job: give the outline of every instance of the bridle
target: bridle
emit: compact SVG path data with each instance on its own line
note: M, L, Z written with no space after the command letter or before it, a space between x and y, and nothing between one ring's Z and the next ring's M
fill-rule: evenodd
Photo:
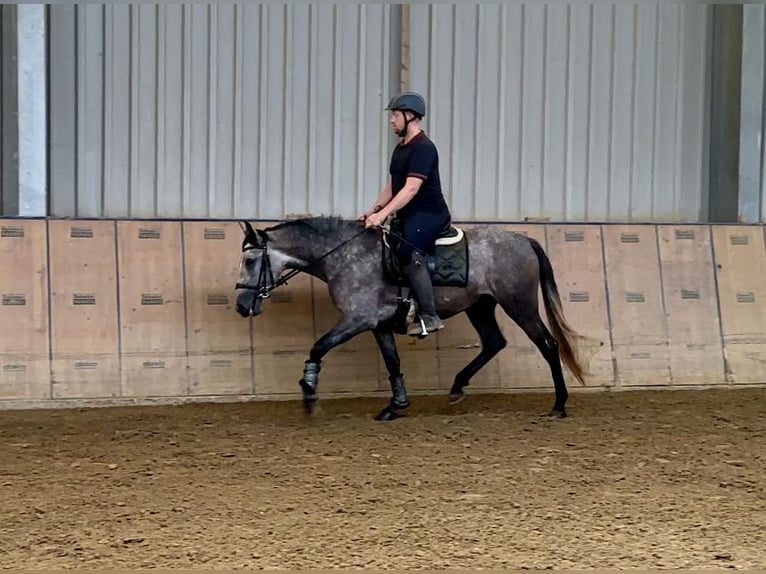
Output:
M309 263L302 267L292 269L275 281L268 251L268 240L265 238L262 246L256 244L250 243L242 247L242 253L256 249L263 252L261 257L262 261L259 273L257 283L254 285L247 283L236 283L235 289L247 289L256 291L255 297L259 299L266 299L270 297L274 290L283 285L287 285L288 280L292 279L296 275L309 269L365 232L365 227L361 230L335 247Z

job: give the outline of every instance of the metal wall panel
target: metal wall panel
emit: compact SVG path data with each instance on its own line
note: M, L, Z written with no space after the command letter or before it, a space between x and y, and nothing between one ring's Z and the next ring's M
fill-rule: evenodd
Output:
M410 13L409 87L426 95L431 109L424 125L440 149L443 183L455 217L478 220L541 218L560 220L615 220L696 221L706 216L708 84L710 41L710 7L703 5L581 5L571 4L439 5L413 4Z
M764 141L766 131L766 5L743 5L741 101L740 117L738 181L739 185L738 210L739 221L747 223L766 222L766 147Z
M18 146L17 93L18 87L16 59L17 45L17 7L13 5L0 5L0 215L17 215L19 207L18 194Z
M55 5L50 8L51 56L51 213L58 216L129 217L279 218L294 213L336 213L352 217L370 205L384 182L391 139L383 109L398 81L398 9L387 5L193 5Z

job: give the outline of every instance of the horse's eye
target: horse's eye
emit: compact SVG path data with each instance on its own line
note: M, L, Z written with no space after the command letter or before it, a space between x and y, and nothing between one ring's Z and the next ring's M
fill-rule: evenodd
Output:
M255 259L246 259L245 264L246 268L250 268L254 267L255 263Z

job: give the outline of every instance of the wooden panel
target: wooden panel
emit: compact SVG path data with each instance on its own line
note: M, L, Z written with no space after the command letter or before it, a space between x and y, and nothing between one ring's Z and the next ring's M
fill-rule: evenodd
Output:
M50 248L51 333L52 357L52 391L54 398L115 397L121 395L121 379L119 355L119 332L115 231L115 222L55 220L49 222Z
M333 349L324 357L320 379L320 391L325 392L370 392L378 389L380 379L379 370L383 362L372 332L364 332L344 344ZM341 316L331 299L326 283L312 277L313 314L314 318L314 339L317 340L334 326Z
M449 390L458 372L477 356L481 349L480 337L464 312L448 319L443 330L439 331L434 339L437 343L438 357L426 359L426 354L416 355L412 359L418 359L418 365L428 360L429 364L424 364L420 370L419 379L423 381L424 389L437 388ZM500 387L500 362L502 352L480 370L470 382L469 388L482 389L496 389ZM432 382L430 374L434 367L438 367L438 380ZM500 323L501 316L509 322L502 309L498 307L495 311ZM468 230L479 226L475 224L460 224L459 227Z
M122 352L123 393L127 396L182 396L187 394L186 331L185 326L183 275L182 269L183 259L180 223L163 221L118 221L118 254Z
M760 227L730 226L713 226L713 234L721 320L726 360L727 380L734 383L766 383L766 315L763 308L766 304L766 257L763 234Z
M603 229L603 235L609 308L610 309L617 382L622 385L665 385L670 383L669 358L662 299L657 243L654 226L645 225L605 225Z
M236 301L235 286L238 279L242 233L237 222L184 222L185 291L188 335L187 344L189 372L189 393L193 395L251 394L254 385L252 363L251 334L251 320L240 317L235 310Z
M668 226L657 226L658 233L664 297L667 321L671 376L674 384L717 384L725 381L723 359L709 228L701 225L687 226Z
M572 327L585 338L577 342L578 351L590 374L586 382L587 386L614 386L614 372L606 296L601 227L597 225L551 225L546 228L549 254L566 318ZM567 380L571 379L576 386L580 384L569 376Z
M257 395L292 394L300 391L298 382L302 374L304 362L308 359L308 353L314 341L314 324L311 285L312 277L302 273L292 278L289 283L278 288L271 297L263 302L261 315L252 319L254 364L254 388Z
M0 279L0 323L6 327L0 330L0 399L37 399L50 397L48 280L46 237L46 222L34 220L0 220Z
M522 330L504 313L502 309L498 308L496 313L499 324L508 342L507 346L499 356L500 387L508 389L513 388L534 388L551 389L552 381L548 365L537 348ZM535 239L546 249L545 228L543 224L513 224L502 226ZM538 289L538 311L543 321L547 324L543 303Z

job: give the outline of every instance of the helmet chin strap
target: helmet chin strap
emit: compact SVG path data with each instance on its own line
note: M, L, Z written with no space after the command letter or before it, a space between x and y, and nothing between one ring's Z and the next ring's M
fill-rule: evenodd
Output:
M405 121L403 129L397 132L398 136L403 138L407 136L408 131L408 127L409 125L415 118L414 116L409 118L408 118L403 114Z

